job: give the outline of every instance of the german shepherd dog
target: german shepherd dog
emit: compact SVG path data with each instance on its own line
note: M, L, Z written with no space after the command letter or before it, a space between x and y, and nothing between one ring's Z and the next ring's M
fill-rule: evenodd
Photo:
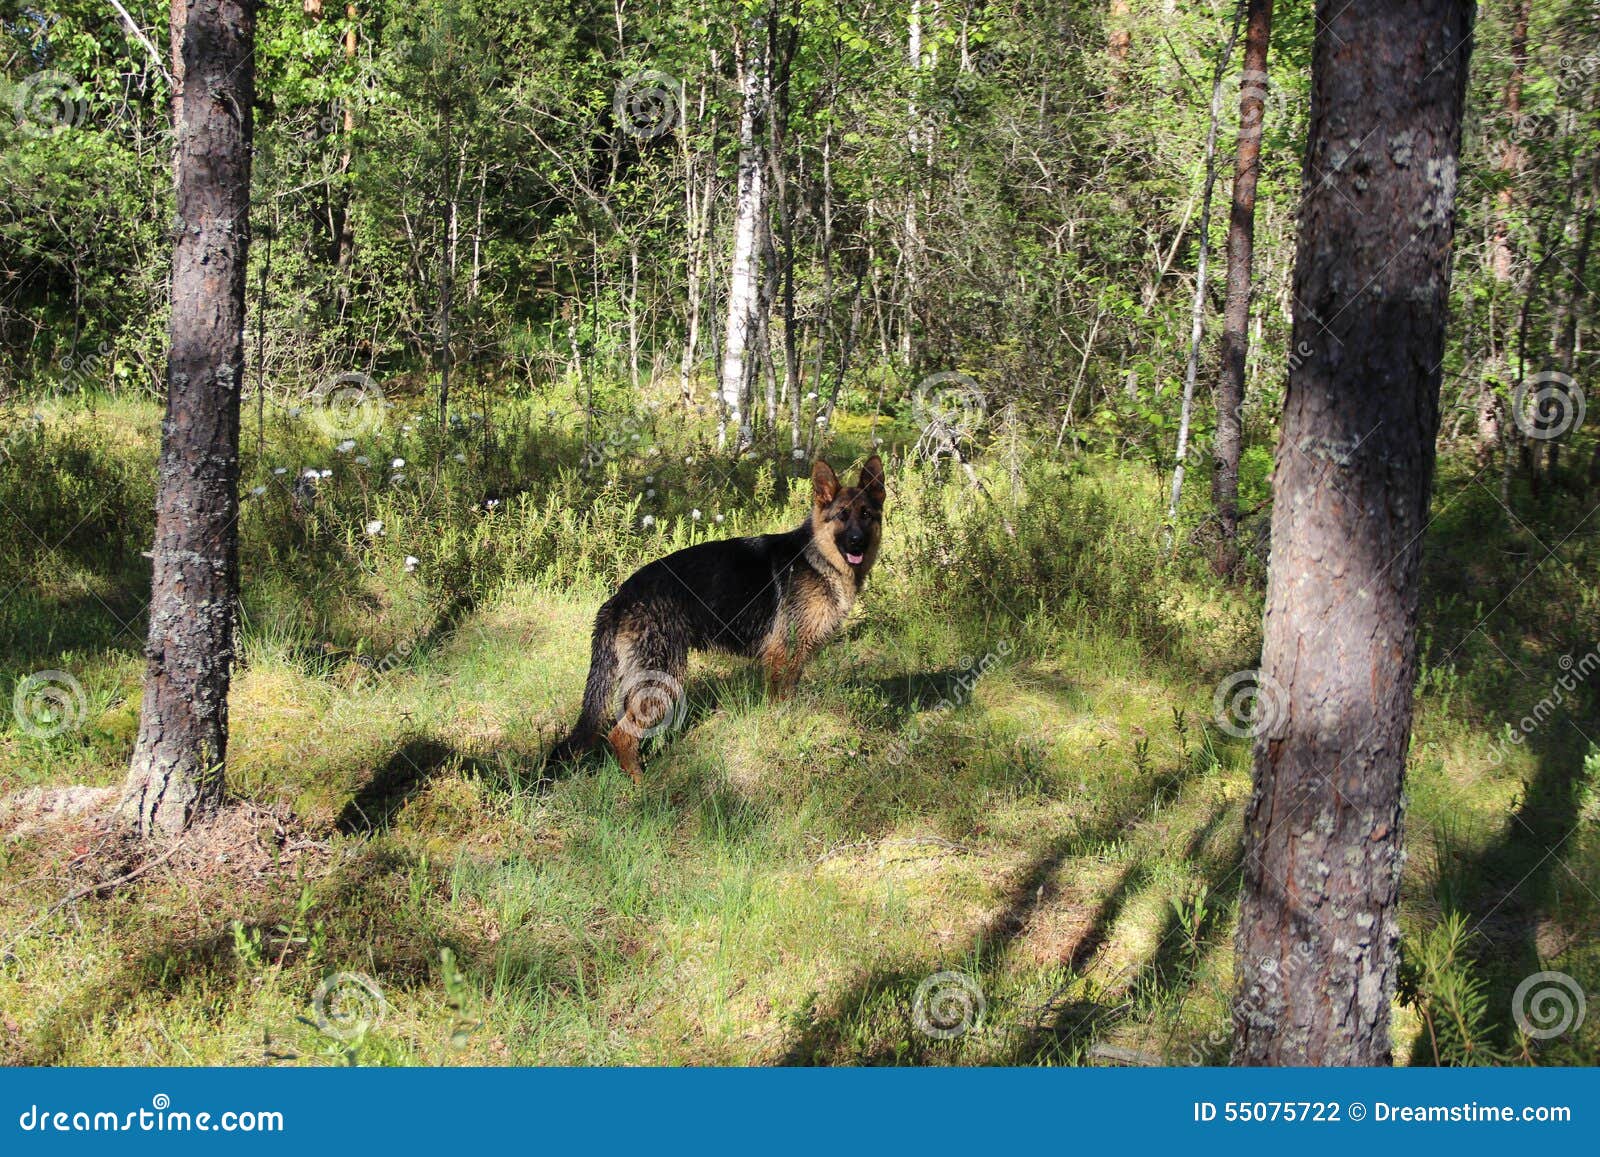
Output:
M862 467L855 486L845 487L826 461L816 460L812 471L813 505L806 522L789 532L696 544L648 564L630 576L598 611L593 628L591 661L578 724L551 752L551 761L566 761L593 747L604 735L621 766L637 784L641 779L640 740L681 724L686 710L682 682L690 650L716 650L763 660L771 693L782 698L793 688L808 657L840 627L870 573L878 554L886 493L881 459L873 454Z

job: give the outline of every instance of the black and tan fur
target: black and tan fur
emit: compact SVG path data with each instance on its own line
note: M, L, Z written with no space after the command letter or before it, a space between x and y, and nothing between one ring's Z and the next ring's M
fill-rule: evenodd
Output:
M818 460L813 466L813 506L805 523L784 533L702 543L649 563L626 580L595 616L591 660L580 717L571 734L552 751L552 760L570 759L606 737L620 764L637 783L641 779L640 735L656 727L674 707L660 691L663 685L679 693L690 650L716 650L762 659L772 693L781 697L793 688L808 658L843 622L874 565L879 548L885 491L882 463L875 454L862 467L855 486L844 487L828 463ZM629 689L618 712L618 689Z

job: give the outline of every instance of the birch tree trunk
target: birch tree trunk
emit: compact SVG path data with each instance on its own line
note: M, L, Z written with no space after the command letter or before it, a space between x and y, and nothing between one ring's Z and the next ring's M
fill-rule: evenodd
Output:
M176 218L167 376L168 400L160 453L146 673L139 730L120 807L121 815L144 836L174 834L217 813L224 799L229 690L236 620L237 584L238 447L244 364L245 286L248 247L255 9L250 0L190 0L174 7L173 42L181 44L182 94L177 107Z
M1462 118L1473 18L1471 0L1390 0L1382 5L1319 0L1313 56L1313 92L1294 280L1293 347L1310 352L1291 368L1276 465L1271 558L1255 724L1254 782L1245 822L1245 866L1235 958L1234 1062L1253 1065L1385 1065L1391 1063L1390 1010L1396 986L1403 780L1412 715L1420 561L1434 464Z
M1195 288L1191 316L1191 329L1168 515L1168 523L1175 526L1184 475L1191 422L1193 396L1198 374L1199 353L1204 331L1205 298L1209 261L1209 228L1216 175L1216 142L1221 108L1222 84L1238 35L1244 9L1241 2L1215 68L1204 157L1204 181L1197 235L1198 250Z
M685 183L686 285L686 311L685 340L680 356L679 385L681 402L687 408L694 400L694 366L699 350L706 259L715 176L715 165L705 164L704 189L697 192L696 184L702 162L692 143L688 121L686 113L681 129ZM700 119L705 115L706 91L702 82L698 106ZM715 69L715 55L711 66Z
M754 364L750 356L760 301L760 223L765 207L765 160L762 133L768 84L766 73L767 19L764 10L755 15L740 54L739 73L742 102L733 252L729 272L728 308L720 381L721 398L729 420L737 427L740 450L752 444L750 401ZM726 425L719 430L719 446L726 445Z
M904 307L901 311L899 339L900 355L907 367L912 365L914 323L919 295L919 255L921 246L917 206L917 186L915 175L922 150L922 130L918 105L913 94L907 105L908 137L911 175L905 190L906 201L903 220L905 240L901 255L905 276ZM923 61L923 28L921 0L911 0L907 31L907 56L914 93Z

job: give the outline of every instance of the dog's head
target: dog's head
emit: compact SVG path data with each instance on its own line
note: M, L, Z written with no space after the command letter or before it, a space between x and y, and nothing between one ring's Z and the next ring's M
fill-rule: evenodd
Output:
M881 538L881 523L886 494L881 459L874 453L863 466L854 486L842 486L835 472L825 461L818 459L813 468L814 504L812 518L815 539L826 557L840 569L864 578L876 559Z

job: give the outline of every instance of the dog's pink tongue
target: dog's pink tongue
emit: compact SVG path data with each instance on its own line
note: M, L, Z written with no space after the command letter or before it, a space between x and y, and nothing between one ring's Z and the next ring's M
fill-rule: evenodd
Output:
M846 552L846 556L847 562L852 565L859 565L863 562L864 554L854 554Z

